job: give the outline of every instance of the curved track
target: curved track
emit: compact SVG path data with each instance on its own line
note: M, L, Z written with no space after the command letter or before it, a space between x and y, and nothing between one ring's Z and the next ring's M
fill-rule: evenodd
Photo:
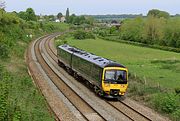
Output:
M28 52L28 63L30 72L36 83L42 92L46 99L50 107L56 118L54 119L59 120L99 120L97 121L104 120L116 120L121 121L119 120L125 121L132 120L136 121L140 120L144 121L149 120L154 120L154 118L150 117L142 112L136 110L129 105L125 103L116 101L117 102L103 100L98 97L81 83L68 74L65 70L59 67L57 63L56 50L54 43L53 38L59 35L59 33L55 34L49 35L38 39L31 44L30 48L31 48ZM46 78L38 80L37 75L37 69L35 72L34 66L39 66L40 70L42 70L45 75L46 73ZM52 96L60 95L59 92L64 97L62 102L62 97L56 98L55 102L49 103L48 99ZM46 81L43 80L49 80L48 83L50 85L48 89L44 89L41 83ZM52 87L54 90L52 95L50 94L43 93L43 90L51 90ZM55 104L58 108L59 104L63 109L54 109ZM65 103L67 105L62 105ZM70 116L73 118L68 118ZM67 113L67 115L63 114Z

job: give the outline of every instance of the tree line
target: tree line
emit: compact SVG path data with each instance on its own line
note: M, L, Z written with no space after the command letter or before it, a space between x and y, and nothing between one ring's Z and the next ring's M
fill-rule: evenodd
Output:
M179 48L180 46L180 18L172 18L168 19L164 18L158 18L155 16L150 15L145 19L141 18L137 18L132 20L128 20L124 21L120 29L120 38L124 40L126 40L148 44L154 45L154 44L162 46L167 46Z
M16 12L7 12L3 9L0 9L0 58L4 58L8 57L9 54L11 49L15 46L17 41L21 40L25 42L27 42L31 39L29 35L33 35L33 36L44 33L52 32L57 30L60 29L59 26L54 23L43 21L45 22L41 22L37 21L37 16L36 16L34 11L32 8L28 8L26 11L22 11L18 13Z
M114 27L98 30L98 34L102 36L110 35L114 35L119 36L119 39L129 41L137 42L149 45L167 46L170 47L180 48L180 17L171 17L168 12L167 12L154 9L148 12L147 17L137 17L133 19L126 19L122 21L121 20L121 25L119 29L118 29Z
M94 21L94 18L89 16L85 16L81 15L82 16L77 16L74 14L70 15L69 10L69 8L67 8L66 13L66 22L70 24L78 25L85 24L93 25Z

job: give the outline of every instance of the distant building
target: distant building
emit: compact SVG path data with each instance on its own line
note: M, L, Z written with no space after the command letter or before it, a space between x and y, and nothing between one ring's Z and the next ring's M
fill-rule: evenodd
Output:
M58 19L56 19L55 22L60 22L60 20Z
M114 26L118 28L122 25L118 22L119 21L114 20L112 21L111 22L111 23L106 26L110 27Z
M37 21L43 22L41 21L45 21L44 18L42 14L39 15L39 20Z
M66 20L64 16L60 18L60 22L63 22L63 24Z
M112 19L111 24L117 24L119 23L115 20L113 20Z

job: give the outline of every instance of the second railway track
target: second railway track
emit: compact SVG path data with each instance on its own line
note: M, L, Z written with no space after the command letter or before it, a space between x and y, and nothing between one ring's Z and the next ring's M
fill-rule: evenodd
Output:
M58 90L57 91L61 92L64 96L70 103L67 104L69 105L73 105L75 114L74 114L77 120L112 120L125 121L132 120L136 121L140 120L144 121L149 120L153 120L153 117L147 117L149 116L142 113L122 102L116 102L103 100L98 97L86 87L81 83L68 74L65 70L58 66L57 61L56 52L56 48L54 47L54 43L53 38L60 34L51 34L53 35L46 36L34 42L33 46L35 55L34 56L35 60L39 63L49 79L51 80ZM60 118L60 120L69 120L64 118ZM54 111L56 116L57 111ZM48 98L52 98L50 97L45 97ZM78 115L77 117L77 113L78 111ZM59 113L62 115L64 114ZM72 109L71 112L73 112Z

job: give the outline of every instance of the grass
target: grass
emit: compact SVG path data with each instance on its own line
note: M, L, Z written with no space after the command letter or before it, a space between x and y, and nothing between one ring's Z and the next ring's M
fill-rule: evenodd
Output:
M24 58L24 54L25 50L28 46L28 43L17 45L17 48L13 50L15 51L9 55L11 57L5 60L0 60L0 65L3 66L3 70L0 72L2 76L0 80L0 88L1 92L0 96L1 96L5 95L2 93L7 93L8 95L9 96L2 101L5 101L6 106L2 107L0 107L4 109L0 111L1 115L3 110L7 112L7 117L4 113L3 115L5 116L4 119L1 118L4 118L0 116L0 119L4 120L22 120L26 121L30 120L34 120L41 121L39 120L46 121L50 121L54 120L52 115L49 112L44 98L34 85L31 78L28 73L28 72ZM2 89L7 86L7 92ZM1 99L0 104L2 103Z
M65 31L69 29L69 25L65 23L51 22L48 23L50 24L54 26L55 26L55 30L60 31Z
M75 40L71 38L67 38L68 44L72 45L97 55L111 59L123 64L128 68L131 74L134 74L141 78L142 80L146 80L146 83L152 85L159 85L165 88L173 89L179 87L180 85L180 75L179 77L180 69L180 55L179 53L171 52L155 49L143 47L140 47L132 45L114 42L108 41L103 40L98 38L94 40L94 39L79 40Z

